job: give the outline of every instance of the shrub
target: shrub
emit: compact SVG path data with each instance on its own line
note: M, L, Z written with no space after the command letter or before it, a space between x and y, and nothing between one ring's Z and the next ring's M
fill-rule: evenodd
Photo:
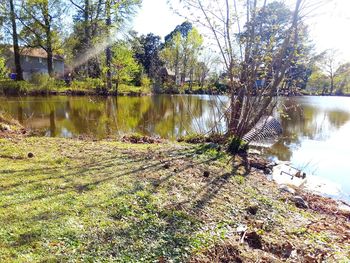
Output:
M219 133L210 133L209 135L199 134L189 134L185 136L180 137L178 140L180 142L184 142L193 144L204 143L209 143L224 144L226 141L226 139L224 135Z
M335 93L336 96L343 96L344 94L343 90L344 89L340 88L336 90Z
M141 86L144 87L149 88L151 85L151 79L145 75L142 75L141 80Z
M5 59L1 57L0 58L0 80L4 79L8 79L7 78L9 72L6 66Z
M188 134L188 135L180 137L178 140L178 142L184 142L192 144L204 143L207 142L207 137L205 135L201 134Z
M102 89L104 86L105 85L102 79L96 78L86 78L86 79L82 81L76 80L72 81L70 88L73 90L85 90Z
M238 154L239 153L243 153L247 152L248 148L248 144L244 141L239 138L233 137L229 139L228 142L227 152L231 154L232 155Z
M32 88L33 90L33 85L25 81L19 81L7 80L4 80L0 81L0 93L7 96L12 96L17 95L24 94L28 93Z
M118 94L138 95L140 95L150 93L150 88L146 87L140 87L124 84L119 84L118 89Z
M36 92L47 93L50 91L56 90L61 88L64 86L64 82L60 80L58 80L52 77L45 73L33 73L29 82L34 85L35 85L34 89L31 91Z

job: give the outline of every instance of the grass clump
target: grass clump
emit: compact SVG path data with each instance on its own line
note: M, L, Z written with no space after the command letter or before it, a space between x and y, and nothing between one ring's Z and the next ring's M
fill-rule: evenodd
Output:
M248 149L248 144L244 141L242 139L235 137L231 137L228 141L227 152L233 155L240 153L246 153Z
M1 80L0 81L0 93L1 95L12 96L24 94L28 94L28 92L34 88L34 85L25 81L2 80Z
M218 133L211 133L207 135L203 134L189 134L185 136L181 136L178 140L178 142L184 142L192 144L207 143L225 144L226 143L226 139L225 135Z

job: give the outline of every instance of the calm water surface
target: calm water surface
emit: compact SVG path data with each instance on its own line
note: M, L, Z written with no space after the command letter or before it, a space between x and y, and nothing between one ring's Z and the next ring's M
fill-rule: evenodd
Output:
M186 134L196 132L205 132L214 127L214 121L220 114L217 108L223 108L227 98L223 97L199 96L179 96L161 95L149 97L120 97L116 98L76 97L57 96L49 97L0 98L0 111L5 111L9 113L27 127L42 130L46 136L72 137L82 135L92 135L101 138L111 135L120 135L133 132L173 139ZM290 117L281 119L284 130L283 136L279 140L268 152L269 155L284 161L291 161L293 165L306 171L339 184L349 199L350 187L350 98L336 97L295 97L281 100L280 107ZM219 130L223 130L226 123L222 122L220 126L215 128Z

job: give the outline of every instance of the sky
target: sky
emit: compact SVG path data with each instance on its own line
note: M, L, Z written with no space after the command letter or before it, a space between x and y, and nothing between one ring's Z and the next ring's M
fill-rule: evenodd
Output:
M316 52L321 52L327 49L334 49L338 50L338 59L341 61L350 61L350 0L323 0L325 4L312 13L305 22L309 25L310 37L315 45ZM184 21L184 18L177 15L171 10L165 0L143 0L142 8L139 11L133 23L133 29L142 34L146 34L151 32L163 37L172 31L176 26Z

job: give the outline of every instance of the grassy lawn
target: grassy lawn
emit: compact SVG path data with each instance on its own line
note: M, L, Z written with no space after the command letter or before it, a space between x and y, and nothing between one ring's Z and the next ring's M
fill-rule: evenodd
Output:
M350 250L349 239L343 238L350 227L344 218L338 218L337 224L344 232L340 235L337 227L309 227L320 222L331 222L335 219L330 215L296 208L285 195L281 195L277 187L258 172L253 172L247 177L240 176L243 166L233 173L226 155L209 147L167 143L150 145L132 144L110 141L99 141L31 137L25 138L0 139L0 262L193 262L256 262L260 259L266 262L278 262L289 259L295 262L306 262L307 257L314 259L320 256L339 262L346 259ZM247 238L243 237L235 231L241 224L248 227ZM259 207L255 216L246 209L252 206ZM221 256L232 261L219 261ZM33 153L33 157L29 158L27 153Z

